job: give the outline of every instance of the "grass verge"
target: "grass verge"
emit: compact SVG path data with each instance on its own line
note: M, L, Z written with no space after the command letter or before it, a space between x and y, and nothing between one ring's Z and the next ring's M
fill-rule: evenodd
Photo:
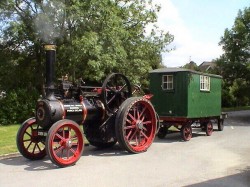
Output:
M16 145L16 135L18 130L20 126L20 124L15 124L17 125L12 125L4 126L0 125L0 155L8 154L13 153L19 152L18 151Z
M7 154L15 153L19 152L18 151L16 144L16 138L17 132L20 126L20 124L16 124L14 125L10 125L6 126L0 125L0 156ZM85 146L87 144L89 144L88 140L84 137ZM81 127L82 129L82 126Z

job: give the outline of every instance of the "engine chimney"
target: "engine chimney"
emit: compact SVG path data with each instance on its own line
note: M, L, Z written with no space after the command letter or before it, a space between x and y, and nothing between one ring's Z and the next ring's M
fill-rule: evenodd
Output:
M46 76L45 74L46 82L45 86L46 92L46 98L50 100L54 100L56 99L54 95L54 80L55 74L54 69L56 54L56 45L50 44L48 44L44 46L44 47L46 54L46 60L45 64L46 68Z

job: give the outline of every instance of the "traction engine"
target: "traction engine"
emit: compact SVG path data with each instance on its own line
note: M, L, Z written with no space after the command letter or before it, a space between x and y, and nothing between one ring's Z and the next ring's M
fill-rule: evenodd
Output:
M111 147L118 142L122 148L131 153L138 153L145 152L151 145L155 137L157 126L155 110L149 100L149 96L137 97L131 97L137 89L133 92L129 81L123 74L117 73L113 73L108 76L100 87L86 86L82 79L75 83L69 81L66 76L61 79L59 85L55 86L54 82L54 70L56 55L56 45L45 45L46 61L46 73L45 96L37 101L35 116L25 121L20 127L17 134L17 146L20 153L25 157L32 160L36 160L41 159L48 155L52 162L60 167L64 167L74 165L80 158L84 149L84 134L90 144L96 147L103 148ZM79 127L82 123L83 130Z

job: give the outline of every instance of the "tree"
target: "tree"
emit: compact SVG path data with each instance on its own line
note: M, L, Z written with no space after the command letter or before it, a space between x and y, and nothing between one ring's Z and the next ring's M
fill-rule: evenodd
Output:
M216 59L217 65L218 65L217 70L223 77L225 81L225 86L228 87L228 90L231 90L232 98L235 97L236 104L249 104L250 94L249 96L250 90L250 7L245 9L242 11L240 10L235 20L233 27L225 30L224 35L221 39L220 44L223 47L224 53L220 58L221 59Z
M1 27L0 34L0 89L12 92L13 89L27 89L27 91L38 90L42 94L44 78L44 52L43 45L46 43L55 43L57 46L57 54L56 77L58 78L67 73L71 75L73 79L83 77L87 83L89 81L101 82L110 72L121 72L128 76L133 83L140 83L147 84L147 79L148 71L156 68L161 65L161 53L166 50L166 46L173 40L173 36L158 29L155 25L150 34L146 34L146 29L147 25L157 22L157 14L160 9L159 5L155 5L149 0L63 0L4 0L0 2L0 23Z
M192 70L199 71L199 69L197 65L194 61L190 61L190 62L184 65L183 68L189 69Z
M63 1L55 0L47 1L27 0L23 1L17 0L9 0L1 3L1 9L3 10L1 14L2 22L5 26L1 36L1 43L4 49L11 51L11 54L16 52L18 57L22 56L21 60L13 59L17 64L19 70L26 66L35 69L32 79L37 75L37 83L33 83L38 87L42 83L43 67L43 53L42 44L47 43L56 43L58 47L57 51L58 71L58 75L66 72L73 74L77 77L83 77L88 80L99 81L111 72L122 72L132 77L132 80L139 81L150 69L159 67L161 60L161 52L165 50L166 45L172 41L172 36L168 33L163 33L155 28L148 37L145 34L146 25L156 22L159 6L154 6L150 1L142 0L131 1L111 0L89 0L85 1L75 0L69 0Z

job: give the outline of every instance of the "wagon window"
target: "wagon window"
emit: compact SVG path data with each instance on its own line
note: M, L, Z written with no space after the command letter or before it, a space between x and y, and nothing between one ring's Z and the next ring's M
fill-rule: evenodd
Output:
M203 91L210 91L210 77L208 76L200 75L200 90Z
M173 90L173 75L163 75L162 78L162 89L165 90Z

